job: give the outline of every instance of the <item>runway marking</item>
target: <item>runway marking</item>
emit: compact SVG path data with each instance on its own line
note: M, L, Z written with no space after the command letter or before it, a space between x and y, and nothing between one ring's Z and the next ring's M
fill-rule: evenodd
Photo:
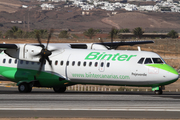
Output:
M136 108L130 107L123 107L121 108L0 108L0 110L55 110L70 111L173 111L180 112L180 108L178 106L177 108L171 107L151 107L153 108L149 107L137 107L139 108L135 107Z

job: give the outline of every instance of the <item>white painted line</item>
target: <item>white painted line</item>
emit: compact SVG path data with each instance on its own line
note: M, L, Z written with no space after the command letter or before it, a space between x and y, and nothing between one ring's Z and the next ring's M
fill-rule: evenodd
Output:
M73 111L175 111L180 112L180 108L152 108L146 107L148 108L119 108L121 109L115 108L106 108L108 109L104 108L0 108L0 110L59 110L70 111L68 110Z

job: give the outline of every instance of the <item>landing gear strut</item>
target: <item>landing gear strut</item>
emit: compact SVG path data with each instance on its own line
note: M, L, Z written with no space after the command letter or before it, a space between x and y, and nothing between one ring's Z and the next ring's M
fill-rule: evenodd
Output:
M18 89L20 93L27 93L32 91L32 87L31 84L25 83L21 83L20 85L19 83Z
M62 93L66 91L66 86L62 86L60 87L53 87L54 92L58 93Z

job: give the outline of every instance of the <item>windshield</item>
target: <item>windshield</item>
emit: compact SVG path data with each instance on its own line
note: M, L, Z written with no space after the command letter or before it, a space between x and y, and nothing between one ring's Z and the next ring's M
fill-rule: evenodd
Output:
M160 58L143 58L145 57L141 58L138 62L138 64L164 64L164 61Z
M161 64L165 63L159 58L152 58L154 63L158 63L159 64L160 63Z

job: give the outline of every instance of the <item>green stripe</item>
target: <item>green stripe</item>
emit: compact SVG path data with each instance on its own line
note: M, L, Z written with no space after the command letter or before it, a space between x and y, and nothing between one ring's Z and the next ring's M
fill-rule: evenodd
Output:
M34 80L34 76L36 76L36 80L38 80L43 87L51 87L64 85L64 83L68 82L67 80L59 81L59 76L52 74L54 73L50 73L44 72L42 71L40 75L37 76L37 72L38 72L37 70L33 70L18 68L6 67L0 66L0 74L5 77L9 79L14 82L18 83L20 81L29 81L29 82Z
M170 66L166 64L150 64L146 65L149 66L157 68L168 71L169 72L173 73L177 75L178 75L178 73L175 69Z

